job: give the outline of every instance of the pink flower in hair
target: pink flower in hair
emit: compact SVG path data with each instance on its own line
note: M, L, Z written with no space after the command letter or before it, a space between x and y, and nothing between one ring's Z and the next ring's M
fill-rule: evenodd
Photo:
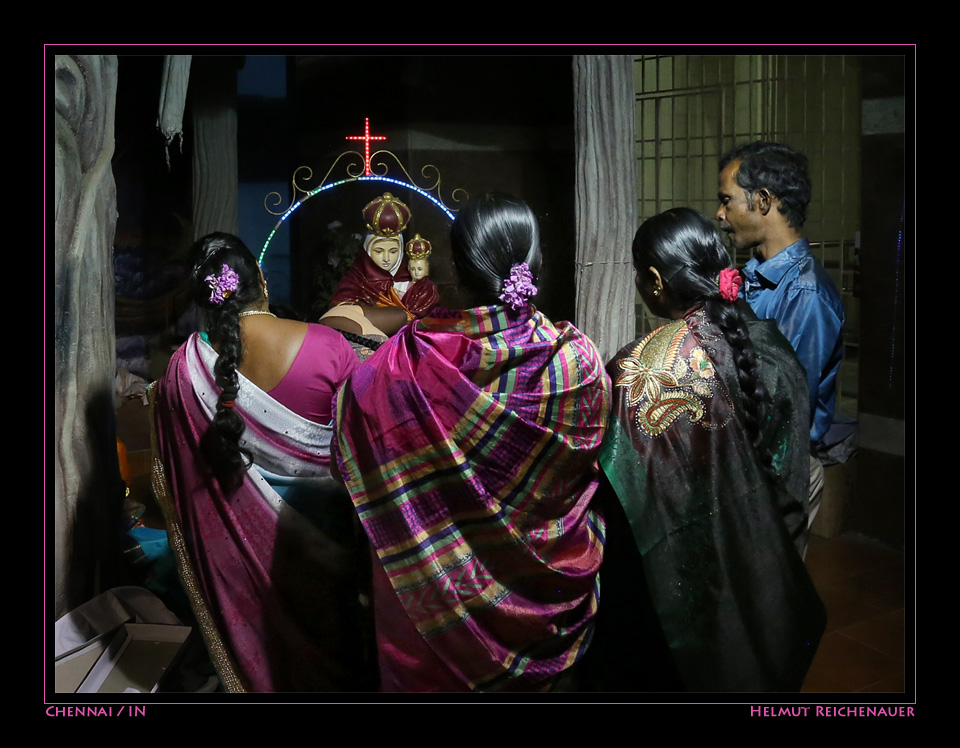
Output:
M521 308L537 293L538 289L533 283L533 277L526 262L512 264L509 278L504 280L504 291L498 298L515 310Z
M230 268L227 264L223 264L221 272L219 276L211 275L206 276L205 281L211 289L211 294L209 300L212 304L219 305L223 303L232 293L236 291L239 285L239 277L237 273Z
M738 298L740 286L742 285L742 279L739 272L733 268L726 268L720 272L719 283L720 295L726 300L733 303Z

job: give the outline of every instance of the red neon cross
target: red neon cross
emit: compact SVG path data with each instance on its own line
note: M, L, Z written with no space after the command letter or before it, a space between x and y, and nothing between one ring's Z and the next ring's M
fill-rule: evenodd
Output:
M346 140L363 140L365 143L365 170L364 175L369 176L372 174L370 166L370 141L375 141L387 140L386 136L370 136L369 117L365 119L365 132L363 136L346 136Z

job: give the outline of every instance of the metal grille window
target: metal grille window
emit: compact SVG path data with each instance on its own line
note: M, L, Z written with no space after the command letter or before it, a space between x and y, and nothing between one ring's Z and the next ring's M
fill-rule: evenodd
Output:
M861 113L858 57L852 56L755 55L644 55L635 58L638 183L638 212L641 220L674 206L691 206L711 217L716 213L718 158L735 145L759 139L784 142L808 155L814 192L803 233L840 290L847 316L844 333L845 355L838 382L838 410L856 416L857 366L859 303L854 294L856 254L860 207L860 162ZM646 310L638 296L636 320L638 337L663 323ZM741 253L733 258L740 267L750 258Z

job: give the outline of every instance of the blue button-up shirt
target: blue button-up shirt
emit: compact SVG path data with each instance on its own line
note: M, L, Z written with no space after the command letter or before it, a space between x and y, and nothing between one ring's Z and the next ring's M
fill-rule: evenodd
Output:
M841 332L845 317L843 305L835 285L821 264L810 252L808 240L802 238L765 262L752 258L744 267L745 283L741 291L759 319L775 319L779 329L795 349L807 374L811 417L811 443L820 442L832 423L836 396L836 379L842 358L843 346Z

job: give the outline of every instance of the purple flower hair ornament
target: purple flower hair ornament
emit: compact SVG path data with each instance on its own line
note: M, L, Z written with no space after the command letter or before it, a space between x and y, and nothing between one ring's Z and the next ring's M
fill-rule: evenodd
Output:
M239 285L239 277L237 273L230 268L227 264L223 264L221 272L219 276L211 275L206 276L205 281L212 291L209 300L212 304L219 305L223 303L232 293L236 291Z
M738 297L742 279L738 271L733 268L725 268L720 273L718 283L721 297L730 303L735 302Z
M511 309L516 310L527 304L529 299L537 293L538 289L533 283L533 277L526 262L520 262L512 265L509 277L504 280L504 290L499 299L509 305Z

